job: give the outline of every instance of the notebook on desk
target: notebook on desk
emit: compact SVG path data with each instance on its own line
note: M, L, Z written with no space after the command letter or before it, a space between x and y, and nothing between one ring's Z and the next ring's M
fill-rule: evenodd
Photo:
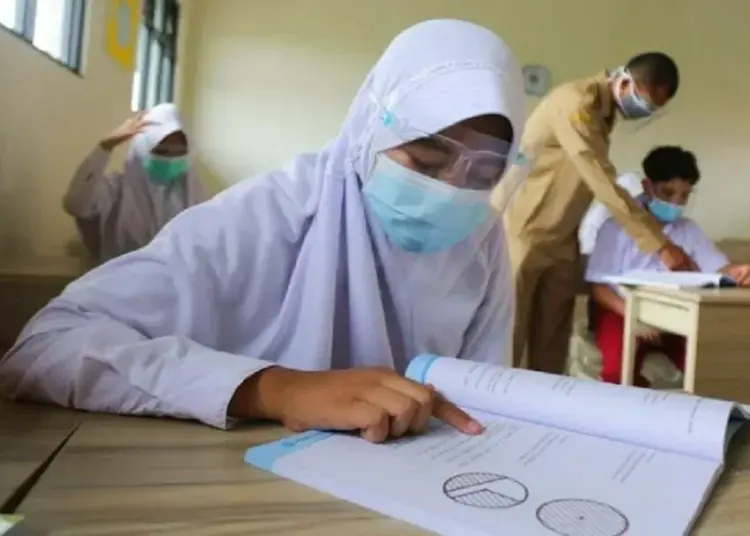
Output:
M645 286L677 289L684 288L729 288L737 286L736 282L725 274L717 273L689 272L681 272L638 270L632 270L623 274L604 277L605 282L615 285L634 286Z
M417 382L430 384L482 422L486 429L480 436L467 436L437 422L427 434L375 445L353 435L316 431L294 435L276 442L248 449L245 459L247 463L318 490L445 536L493 536L500 534L532 536L579 535L615 536L638 535L680 536L689 532L723 469L727 443L748 416L746 408L733 403L687 395L610 384L434 356L421 356L412 361L406 375Z

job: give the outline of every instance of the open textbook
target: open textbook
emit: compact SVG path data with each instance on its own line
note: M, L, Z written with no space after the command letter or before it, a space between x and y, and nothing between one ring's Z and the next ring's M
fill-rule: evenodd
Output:
M641 286L647 286L678 289L683 288L704 288L733 287L737 286L735 281L726 275L719 273L689 272L660 271L650 270L632 270L622 274L603 277L605 282L616 285Z
M485 425L484 434L469 437L437 422L427 434L373 445L354 435L315 431L295 435L247 450L245 462L281 476L445 536L495 536L499 534L531 536L680 536L689 532L722 470L727 442L748 415L747 409L729 402L445 358L423 355L412 360L406 375L417 382L431 384Z

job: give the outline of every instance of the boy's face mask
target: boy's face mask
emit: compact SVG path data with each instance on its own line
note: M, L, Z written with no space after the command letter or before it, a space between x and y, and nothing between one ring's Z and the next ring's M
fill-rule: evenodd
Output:
M646 178L643 182L644 189L649 199L647 207L657 219L664 223L671 223L677 220L683 216L687 203L692 192L692 185L687 181L677 178L664 182L655 183Z
M682 217L685 207L664 201L654 196L649 202L647 207L658 220L664 223L671 223Z

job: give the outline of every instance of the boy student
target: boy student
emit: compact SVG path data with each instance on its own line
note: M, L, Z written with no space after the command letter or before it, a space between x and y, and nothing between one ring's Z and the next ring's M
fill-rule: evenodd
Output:
M662 226L664 234L694 260L702 272L725 273L741 286L750 286L750 265L730 265L728 258L720 252L694 221L683 216L683 211L700 176L695 155L676 146L661 146L652 150L642 162L644 193L637 199ZM604 282L604 277L621 274L635 269L660 271L668 269L662 264L658 254L643 253L632 238L622 229L614 219L610 218L601 227L587 267L586 278L592 285L591 296L596 306L594 323L596 344L603 358L602 381L619 384L620 378L624 324L624 300L613 288ZM636 353L636 385L648 386L648 381L640 375L640 369L644 356L651 352L662 352L682 371L684 360L684 339L679 336L654 331L644 334L639 341Z

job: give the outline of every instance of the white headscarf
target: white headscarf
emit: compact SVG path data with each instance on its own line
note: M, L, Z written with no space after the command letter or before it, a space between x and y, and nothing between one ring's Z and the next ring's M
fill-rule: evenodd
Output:
M492 363L509 363L515 305L502 223L496 218L447 251L426 255L404 251L389 241L378 221L371 217L361 190L376 152L392 145L378 112L385 105L404 120L431 132L477 115L502 113L513 124L515 148L522 135L524 104L520 69L509 47L490 31L462 20L434 20L415 25L396 37L370 74L353 102L340 134L320 152L298 156L287 168L238 184L207 202L180 213L147 247L114 260L94 270L70 286L29 324L0 368L9 392L92 410L191 417L216 426L226 426L226 407L238 384L255 372L274 363L292 369L319 370L365 366L388 366L402 373L412 357L426 352Z

